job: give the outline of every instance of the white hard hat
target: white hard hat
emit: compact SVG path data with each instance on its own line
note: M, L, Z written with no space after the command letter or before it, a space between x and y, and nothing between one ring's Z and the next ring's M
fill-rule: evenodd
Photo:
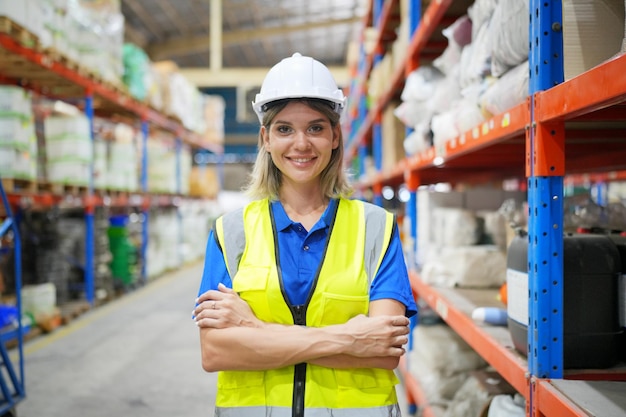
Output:
M342 90L338 87L328 68L320 62L310 57L303 56L299 53L295 53L290 57L282 60L271 68L267 74L261 87L260 93L256 95L255 101L251 104L261 123L264 115L264 105L274 101L290 98L316 98L326 100L334 104L334 111L341 115L345 100Z

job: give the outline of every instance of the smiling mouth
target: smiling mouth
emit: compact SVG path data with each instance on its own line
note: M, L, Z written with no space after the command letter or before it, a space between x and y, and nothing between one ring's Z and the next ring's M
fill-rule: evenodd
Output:
M288 158L294 162L300 163L304 163L312 161L315 158Z

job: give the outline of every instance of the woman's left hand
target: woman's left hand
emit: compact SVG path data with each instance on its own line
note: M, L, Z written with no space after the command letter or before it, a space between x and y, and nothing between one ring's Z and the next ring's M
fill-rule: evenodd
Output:
M236 292L220 283L217 290L210 290L202 294L196 301L197 305L193 312L196 324L201 328L211 328L220 329L232 327L261 327L262 321L258 320L247 303L239 297Z

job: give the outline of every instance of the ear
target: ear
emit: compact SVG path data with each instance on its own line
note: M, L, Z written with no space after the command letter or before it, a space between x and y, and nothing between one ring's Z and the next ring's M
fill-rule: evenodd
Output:
M261 126L260 131L260 133L262 140L263 147L266 152L270 152L270 147L269 134L265 126Z
M333 150L338 148L340 140L339 140L341 132L341 127L338 123L333 129L333 135L332 148Z

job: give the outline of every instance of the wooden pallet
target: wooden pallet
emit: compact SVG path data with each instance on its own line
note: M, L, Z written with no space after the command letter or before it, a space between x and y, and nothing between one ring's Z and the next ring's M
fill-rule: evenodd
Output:
M0 16L0 33L4 33L9 35L19 43L24 46L31 48L37 48L40 43L38 37L8 17L6 16Z
M37 181L20 179L2 178L2 185L6 193L35 193L39 191L39 185Z
M81 300L76 301L72 301L64 304L60 307L60 313L62 324L67 324L73 320L77 318L91 309L90 305L87 301Z

